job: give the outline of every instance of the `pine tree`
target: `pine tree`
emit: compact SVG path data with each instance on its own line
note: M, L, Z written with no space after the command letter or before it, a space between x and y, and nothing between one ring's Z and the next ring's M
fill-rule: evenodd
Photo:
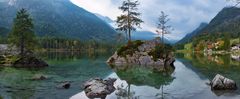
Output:
M169 16L167 15L162 11L161 10L161 15L159 16L157 25L157 29L160 29L155 31L158 33L159 37L161 33L162 37L162 44L164 44L164 34L169 34L170 32L171 26L166 24L171 20L167 17Z
M138 8L137 8L140 3L139 4L138 0L134 1L130 0L125 0L124 2L123 0L122 6L118 8L121 10L122 10L123 14L117 17L117 21L116 21L118 26L117 30L118 30L128 33L128 40L130 43L131 39L131 32L136 30L136 28L141 28L140 26L143 21L138 17L142 14L138 12Z
M36 36L35 36L33 28L34 28L33 24L32 19L28 13L27 10L23 9L22 9L18 11L15 18L14 19L13 26L11 31L8 37L9 44L12 46L17 46L15 47L20 48L20 54L22 58L24 56L26 51L33 51L36 47L37 43Z

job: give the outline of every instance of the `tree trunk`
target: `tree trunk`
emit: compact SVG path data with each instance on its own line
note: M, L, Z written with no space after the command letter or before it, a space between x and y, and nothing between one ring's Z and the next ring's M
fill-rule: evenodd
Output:
M129 25L128 36L129 34L129 41L131 41L131 30Z
M130 19L131 21L130 14L130 6L128 4L128 30L129 42L131 42L131 26ZM129 0L129 2L130 2L130 1Z
M21 53L20 51L21 57L24 57L24 45L25 47L24 42L24 36L22 32L21 34L21 38L20 45L20 49Z

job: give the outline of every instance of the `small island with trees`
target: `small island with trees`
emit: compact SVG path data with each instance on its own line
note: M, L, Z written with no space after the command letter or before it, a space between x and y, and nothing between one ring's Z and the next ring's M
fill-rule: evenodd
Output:
M173 13L180 12L177 5L176 12L171 10L158 9L152 12L150 24L143 24L148 21L142 14L146 15L141 7L140 0L122 0L119 5L113 5L120 12L115 16L116 20L89 11L83 7L77 5L71 0L30 0L26 2L25 0L5 0L0 2L0 14L9 13L11 14L1 15L5 23L0 25L0 99L18 98L22 99L41 98L49 98L92 99L96 98L107 99L133 99L144 98L142 99L175 98L182 98L186 99L197 98L240 98L240 93L239 89L240 81L238 74L240 70L240 7L239 9L240 0L222 0L233 2L233 6L222 7L223 9L208 23L201 21L199 27L194 30L190 33L184 33L187 35L183 39L177 38L178 32L182 32L177 25L186 23L186 19L177 18L179 22L175 24L176 20ZM134 36L144 36L146 32L152 37L134 38ZM184 14L189 8L184 6ZM11 10L3 10L8 7ZM182 26L180 28L189 28ZM210 15L205 16L210 18Z
M158 28L157 33L160 35L162 34L162 37L156 37L156 39L149 41L143 41L139 40L133 41L131 39L131 33L132 31L136 31L136 28L141 28L140 25L143 21L138 17L142 14L137 11L139 3L138 1L134 1L126 0L128 1L124 1L121 7L118 8L122 10L123 14L117 18L117 20L118 30L127 34L128 34L128 44L121 47L117 50L113 56L108 59L107 63L111 65L139 65L160 66L168 66L172 65L173 67L173 63L175 60L173 54L174 48L170 45L165 44L163 39L162 38L164 38L164 34L170 33L170 31L169 31L171 27L167 25L169 20L167 16L162 10L157 27Z
M35 54L36 49L37 51L38 46L38 42L33 29L34 29L34 24L33 24L31 16L28 13L26 9L22 9L18 11L13 24L12 29L8 36L8 45L6 46L7 48L5 51L4 55L0 56L1 58L1 64L3 65L16 67L20 68L24 67L31 68L37 68L44 67L48 66L48 64L42 60L38 58Z

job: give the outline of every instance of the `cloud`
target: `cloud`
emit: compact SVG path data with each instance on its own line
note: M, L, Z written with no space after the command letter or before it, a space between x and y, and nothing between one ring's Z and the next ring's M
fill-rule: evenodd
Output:
M142 14L142 19L144 20L144 24L142 24L142 30L146 30L150 31L155 32L157 20L162 10L163 11L170 16L169 17L171 20L169 24L170 25L174 28L174 31L172 31L172 34L167 35L167 38L174 40L178 40L185 36L188 33L192 31L200 25L200 23L204 22L208 22L224 7L230 4L225 1L226 0L139 0L141 4L139 7L139 10ZM71 0L73 3L89 11L94 13L98 13L102 15L107 16L116 21L116 17L121 14L121 12L118 8L123 0Z

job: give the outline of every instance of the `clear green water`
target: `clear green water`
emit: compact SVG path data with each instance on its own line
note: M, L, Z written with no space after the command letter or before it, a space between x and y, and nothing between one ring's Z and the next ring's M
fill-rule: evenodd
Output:
M122 96L116 95L115 92L106 97L109 99L123 98L124 99L130 98L145 99L156 99L160 98L169 99L240 99L240 92L239 90L231 92L227 91L214 92L210 90L210 87L206 83L218 73L223 75L236 81L240 88L240 62L231 58L231 55L224 55L220 56L212 55L210 56L198 54L194 55L188 54L176 54L177 60L175 63L175 70L170 70L167 72L156 72L155 70L148 67L138 66L125 66L111 69L105 62L112 53L92 53L88 54L74 53L62 53L51 52L40 54L50 65L49 67L42 69L26 69L4 68L0 68L0 98L7 99L69 99L67 98L76 99L80 99L85 98L82 86L81 85L87 80L91 78L98 77L103 78L114 77L118 79L115 85L129 93ZM70 89L59 89L55 87L62 81L70 81L72 85ZM41 81L36 81L28 80L37 74L47 75L49 79ZM128 86L130 86L130 91L128 91Z

